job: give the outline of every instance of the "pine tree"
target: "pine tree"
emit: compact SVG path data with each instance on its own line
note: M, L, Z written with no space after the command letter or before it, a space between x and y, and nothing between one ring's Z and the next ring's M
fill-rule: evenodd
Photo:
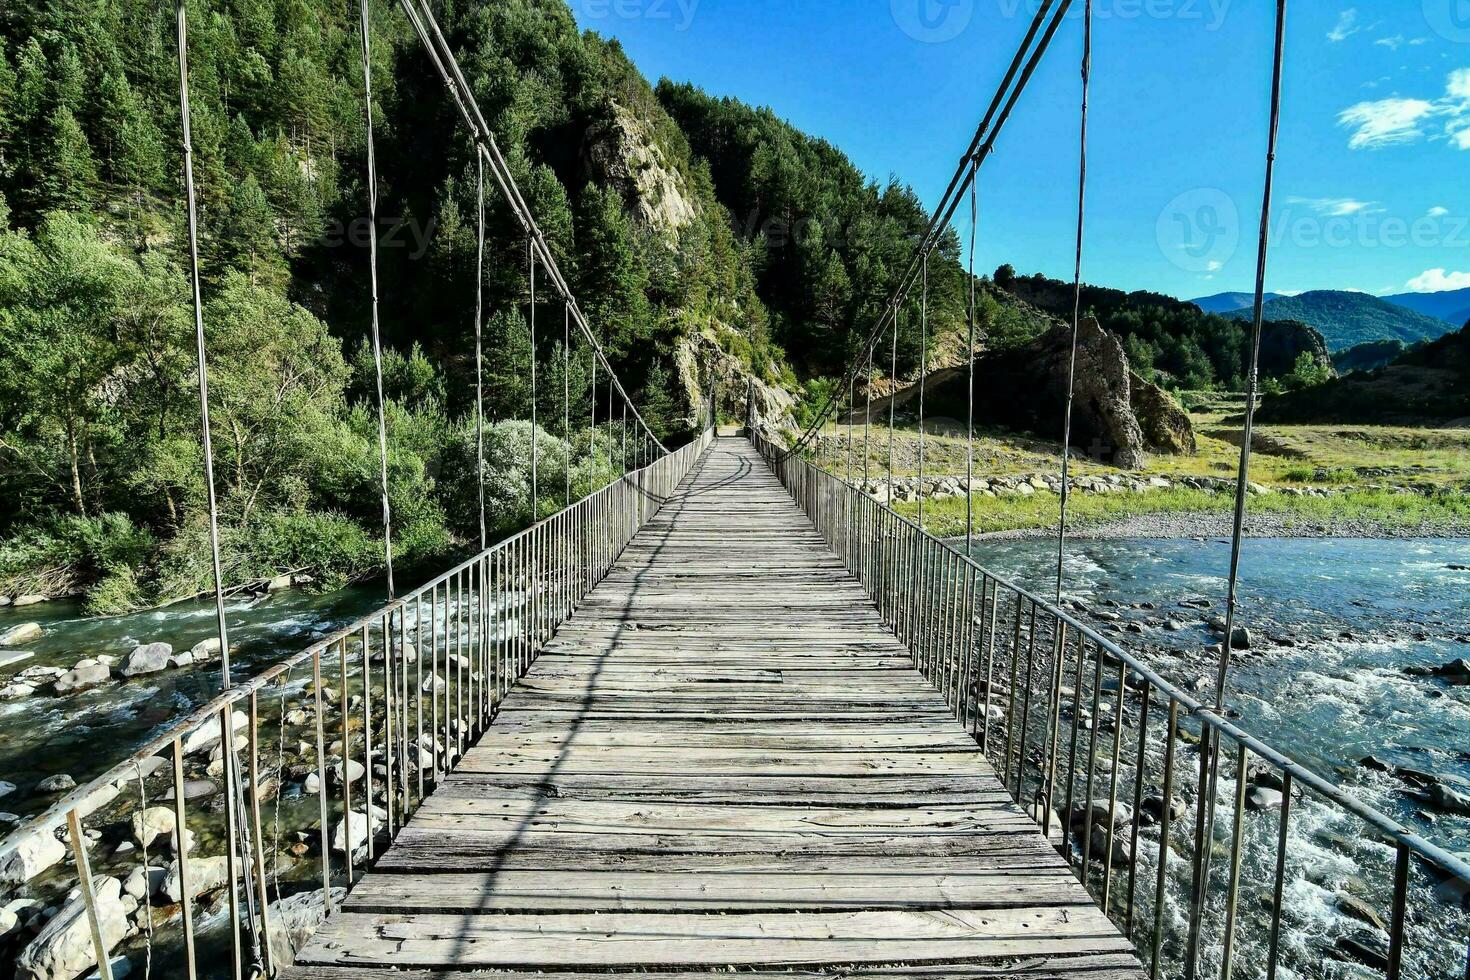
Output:
M259 183L253 175L249 175L235 187L230 196L228 216L221 230L224 251L232 264L243 271L252 271L274 251L275 229L273 212Z
M77 119L68 108L61 106L54 111L49 122L49 137L45 172L42 177L41 185L49 206L82 207L89 201L97 181L97 167L89 142Z
M66 42L62 47L55 66L55 107L68 109L74 116L83 112L85 98L85 74L81 60L74 46Z
M661 358L654 360L649 372L640 401L640 410L649 426L661 441L667 440L674 428L679 405L675 396L673 378Z

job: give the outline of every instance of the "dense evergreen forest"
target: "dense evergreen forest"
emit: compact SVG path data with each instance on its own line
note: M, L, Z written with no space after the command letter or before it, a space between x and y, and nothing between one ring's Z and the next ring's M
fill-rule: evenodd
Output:
M173 8L156 0L17 0L0 11L0 595L85 593L96 612L129 608L209 588L185 230ZM677 440L693 422L701 360L713 351L761 380L816 400L870 327L929 219L914 193L896 179L872 183L836 147L800 133L773 113L665 80L652 88L615 43L579 30L563 0L445 1L439 15L517 180L619 373L660 435ZM191 80L207 335L227 574L233 583L303 568L327 585L375 574L381 555L369 310L362 65L354 10L330 0L224 0L189 4ZM475 160L456 111L394 2L373 0L373 82L380 181L379 232L392 503L403 562L437 560L474 536L473 351L477 205ZM485 332L491 530L504 535L530 520L527 260L525 242L492 182L488 182ZM606 448L586 425L594 400L588 351L575 338L563 372L562 309L542 289L537 310L542 472L558 472L572 459L575 495L613 476ZM1244 336L1236 324L1202 338L1176 309L1127 334L1139 363L1193 387L1231 383ZM979 331L992 346L1028 339L1044 328L1050 305L985 278L978 283ZM937 344L963 334L968 287L953 231L930 263L930 328ZM919 315L902 316L899 375L912 376L919 361ZM580 423L561 431L563 373Z

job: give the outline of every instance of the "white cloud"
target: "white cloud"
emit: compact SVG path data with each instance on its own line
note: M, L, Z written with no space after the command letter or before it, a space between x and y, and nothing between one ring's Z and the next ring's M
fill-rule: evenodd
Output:
M1223 267L1223 263L1217 260L1211 260L1208 264L1208 271L1212 273L1220 271Z
M1372 149L1399 143L1415 141L1424 135L1423 123L1437 111L1434 103L1420 99L1391 98L1382 100L1359 103L1342 111L1338 116L1339 125L1355 129L1348 146L1353 149Z
M1449 215L1450 211L1446 208L1441 206L1436 206L1429 209L1425 216L1434 219L1442 218Z
M1360 102L1341 111L1338 116L1338 125L1354 130L1348 143L1351 149L1375 149L1395 144L1415 142L1430 135L1430 120L1444 119L1442 134L1431 136L1436 140L1445 140L1458 149L1470 150L1470 67L1453 70L1447 77L1444 96L1432 100L1398 97Z
M1288 203L1307 206L1319 214L1329 217L1347 217L1363 213L1376 213L1376 202L1366 202L1350 198L1311 198L1293 197L1288 199Z
M1470 101L1470 68L1462 68L1454 71L1450 74L1447 84L1447 93L1449 98L1465 101Z
M1470 288L1470 272L1449 272L1443 267L1429 270L1409 281L1406 286L1409 291L1431 293Z
M1376 39L1375 44L1396 51L1405 44L1407 43L1406 38L1401 34L1393 36Z
M1334 28L1327 36L1330 41L1335 43L1343 41L1362 30L1357 25L1357 8L1348 8L1340 13L1338 21Z

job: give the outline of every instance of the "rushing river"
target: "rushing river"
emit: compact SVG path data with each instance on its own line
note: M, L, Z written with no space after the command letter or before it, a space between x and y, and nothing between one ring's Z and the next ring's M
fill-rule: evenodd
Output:
M203 666L169 670L120 683L114 666L114 681L67 697L37 696L0 703L0 779L15 784L18 789L0 800L0 810L24 816L43 811L58 795L35 793L37 783L53 774L70 774L80 785L126 759L135 749L220 691L219 660ZM35 655L0 670L0 687L21 670L38 665L70 669L81 659L107 654L122 659L139 643L168 642L179 652L217 634L214 602L179 604L164 609L111 618L84 618L74 602L59 601L21 609L0 609L0 634L19 623L36 622L45 630L41 638L18 645ZM297 590L231 602L227 607L236 680L244 678L305 648L318 636L356 620L384 602L381 586L360 586L321 596Z
M1242 623L1251 629L1256 650L1239 656L1231 672L1229 704L1240 713L1242 727L1438 844L1455 851L1470 852L1470 817L1448 814L1415 799L1412 784L1362 764L1365 757L1447 778L1470 780L1470 688L1408 673L1470 655L1470 542L1441 540L1261 540L1247 541L1242 564ZM1116 604L1118 642L1142 655L1166 677L1180 685L1215 676L1216 659L1204 649L1218 640L1205 620L1222 612L1230 546L1219 540L1096 539L1070 541L1065 566L1066 594L1091 606ZM1339 896L1346 887L1387 911L1393 851L1362 832L1362 825L1322 803L1294 811L1289 866L1287 947L1294 947L1298 977L1357 977L1362 967L1321 957L1347 938L1379 944L1382 935L1342 912ZM977 541L973 555L986 567L1044 595L1055 589L1055 540L1023 538ZM1442 955L1416 962L1410 975L1443 977L1464 961L1468 919L1449 903L1431 902L1418 938L1421 953L1436 947ZM1245 904L1258 908L1273 868L1275 818L1257 814L1247 821L1248 850ZM1176 893L1169 906L1176 936L1185 905ZM1156 867L1157 835L1140 849L1146 865ZM1200 597L1214 601L1211 610L1185 609L1179 602ZM1192 833L1192 814L1177 834ZM1225 780L1221 792L1228 798L1233 783ZM1171 865L1181 875L1187 861Z

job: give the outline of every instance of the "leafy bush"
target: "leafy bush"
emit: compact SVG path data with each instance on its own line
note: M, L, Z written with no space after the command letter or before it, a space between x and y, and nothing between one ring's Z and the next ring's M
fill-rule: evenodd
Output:
M155 539L148 530L136 527L126 514L107 513L91 517L71 516L56 518L37 526L21 529L0 544L0 593L11 594L37 593L48 595L65 595L93 585L119 568L138 569L146 566L155 546Z

